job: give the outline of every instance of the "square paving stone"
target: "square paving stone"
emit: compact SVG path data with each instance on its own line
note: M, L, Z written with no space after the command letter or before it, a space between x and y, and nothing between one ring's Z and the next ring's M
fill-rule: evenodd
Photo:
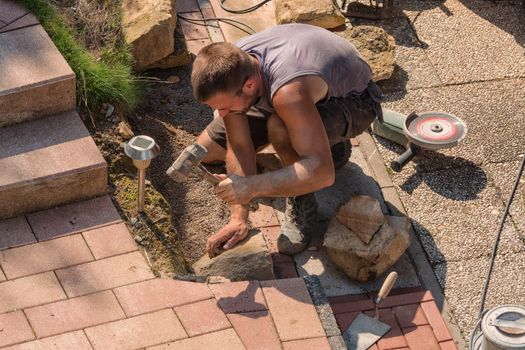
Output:
M122 221L109 196L104 196L96 198L37 212L27 215L28 220L35 234L39 241L50 239L59 236L70 234L95 228L102 226L116 223Z
M489 264L488 256L474 259L467 259L439 264L435 270L439 281L443 288L452 313L462 334L470 334L478 317L482 290L485 282ZM489 286L485 309L489 309L499 305L512 304L525 305L525 299L525 253L521 252L514 254L498 255L495 263L490 285Z
M498 216L503 207L496 190L486 179L482 179L477 182L469 169L448 169L434 172L413 175L410 180L400 186L398 192L412 221L414 229L432 264L447 261L481 257L489 253L492 249L493 236L498 224ZM504 229L500 250L505 253L522 251L524 245L520 240L518 232L513 225L509 225Z
M23 216L14 218L0 221L0 250L13 247L24 245L36 242L36 239L25 217Z
M488 164L484 167L487 171L487 175L489 179L494 185L497 190L502 202L506 206L521 165L522 160L518 161ZM512 203L509 209L510 219L507 219L505 225L511 225L511 222L514 223L518 231L519 237L523 244L523 248L525 249L525 176L523 173L519 183ZM501 208L498 219L500 219L504 212L504 208Z
M174 308L176 314L190 337L206 333L209 333L231 327L231 325L226 316L217 304L216 299L212 299L181 306Z
M442 81L447 84L468 82L525 76L525 61L522 30L523 26L519 6L494 6L485 8L479 8L474 12L458 7L448 8L448 12L443 11L440 7L420 13L413 23L420 39L428 45L427 53L429 59L437 71Z

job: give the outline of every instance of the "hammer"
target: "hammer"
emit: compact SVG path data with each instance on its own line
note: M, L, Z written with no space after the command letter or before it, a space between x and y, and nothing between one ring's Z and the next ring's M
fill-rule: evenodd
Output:
M204 146L198 144L194 144L185 148L179 156L166 172L166 174L178 182L184 182L192 171L214 186L218 184L221 180L209 172L200 162L206 155L208 151ZM258 204L253 202L248 204L249 210L254 211L258 209Z

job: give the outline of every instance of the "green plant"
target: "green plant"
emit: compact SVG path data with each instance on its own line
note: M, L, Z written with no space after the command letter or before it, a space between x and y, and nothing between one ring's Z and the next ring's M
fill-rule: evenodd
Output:
M102 47L99 59L89 52L77 39L74 31L66 22L53 5L44 0L21 0L27 9L35 15L75 73L77 80L77 103L88 108L89 111L98 110L102 103L109 102L128 112L134 110L140 101L140 80L133 76L131 66L133 60L128 47L122 43L116 42L111 47Z

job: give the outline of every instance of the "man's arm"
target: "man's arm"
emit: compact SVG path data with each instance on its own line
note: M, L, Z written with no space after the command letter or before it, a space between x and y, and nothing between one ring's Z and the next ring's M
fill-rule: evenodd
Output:
M217 187L222 188L222 193L217 194L228 203L245 203L254 197L265 196L294 196L312 192L334 184L335 174L328 140L323 123L315 105L315 103L325 96L327 88L326 83L318 76L306 76L295 79L278 90L273 99L274 108L285 126L292 146L298 157L298 161L279 170L263 174L243 178L231 177L226 181L221 182Z
M227 135L227 141L226 162L228 174L235 174L241 176L246 176L256 174L256 168L255 151L253 147L246 115L233 113L226 116L224 119ZM231 213L230 222L215 234L208 239L206 249L209 255L213 257L215 249L222 243L226 242L222 248L228 249L238 242L242 240L247 236L248 230L247 222L248 216L248 209L243 205L234 203L231 207ZM227 177L222 177L223 181Z

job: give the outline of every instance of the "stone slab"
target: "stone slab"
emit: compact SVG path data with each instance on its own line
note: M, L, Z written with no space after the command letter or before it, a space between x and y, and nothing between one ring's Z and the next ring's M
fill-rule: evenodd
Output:
M38 20L33 14L29 13L27 13L13 22L3 26L0 23L0 33L2 33L31 26L39 24Z
M59 236L67 235L87 230L120 222L121 218L109 196L105 196L37 212L27 215L27 218L38 240L47 240Z
M281 347L281 343L273 322L271 314L267 311L255 311L257 312L252 312L227 315L235 330L245 345L247 349L259 350L272 349L278 349Z
M188 335L191 337L232 327L226 316L219 307L217 301L214 299L210 299L181 306L175 307L174 310L177 316L181 322Z
M428 45L427 52L428 57L437 71L442 81L446 84L478 81L525 76L524 38L522 23L523 16L518 5L513 6L494 6L476 9L474 16L471 10L458 6L449 6L446 13L439 7L421 13L413 23L420 39ZM456 38L452 42L449 38Z
M14 0L2 0L0 3L0 21L8 24L13 22L28 13L28 10L18 2Z
M0 315L0 323L2 326L2 337L0 337L0 346L4 346L26 341L34 339L35 337L31 329L31 327L26 318L21 310L17 311Z
M3 350L39 350L43 349L64 350L68 350L72 349L79 350L93 350L86 336L83 331L75 331L51 337L40 339L6 348Z
M218 332L210 333L199 336L168 343L159 345L154 347L147 348L147 350L169 350L173 349L182 350L207 349L217 349L240 350L246 350L239 337L232 328L224 330Z
M36 242L36 239L25 217L24 216L20 216L15 218L0 221L0 250L13 247L24 245Z
M131 235L125 223L117 223L119 224L110 225L83 232L82 234L95 258L96 259L100 259L133 251L138 250L138 247Z
M71 111L41 119L0 129L0 137L2 141L0 151L0 168L4 169L0 175L0 212L2 217L9 217L24 213L45 209L69 202L77 201L105 194L107 181L106 176L106 162L76 112Z
M76 108L75 75L49 37L40 25L36 25L7 32L0 34L0 71L3 77L0 83L0 126L4 126Z
M236 313L258 311L264 311L268 309L259 281L242 281L240 282L236 282L217 284L210 284L209 287L214 294L220 306L224 313Z
M383 281L385 276L392 271L398 272L398 278L394 288L416 287L421 285L413 266L406 254L403 255L398 262L389 269L377 280L373 282L365 283L350 280L346 275L331 262L323 251L305 251L294 256L294 258L299 276L317 275L327 296L330 297L353 294L359 294L379 290Z

